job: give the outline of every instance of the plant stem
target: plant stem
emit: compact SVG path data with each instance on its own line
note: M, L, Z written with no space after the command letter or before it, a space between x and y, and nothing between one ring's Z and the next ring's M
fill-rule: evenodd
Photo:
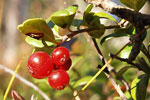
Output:
M21 60L20 60L18 64L12 77L9 83L5 93L4 96L3 100L6 100L8 94L12 85L16 75L19 69L21 64L24 59L25 55L24 55Z

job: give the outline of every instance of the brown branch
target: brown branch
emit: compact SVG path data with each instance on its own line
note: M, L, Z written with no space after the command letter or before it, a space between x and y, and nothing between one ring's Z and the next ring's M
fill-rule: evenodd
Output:
M108 11L108 12L117 16L123 19L126 19L127 20L135 26L145 26L150 25L150 15L146 14L143 14L139 12L137 12L132 9L131 9L124 7L118 5L110 0L83 0L87 3L91 3L95 5L97 7L99 7L106 11Z
M73 31L69 29L69 30L71 34L65 35L63 38L61 43L59 43L59 45L68 39L73 37L78 34L86 32L88 32L96 30L101 30L98 28L89 28L85 29L80 29L76 31ZM121 26L117 25L111 25L109 26L105 26L104 29L110 29L119 28Z
M115 58L121 61L126 62L131 65L132 65L136 67L140 70L142 70L138 64L136 63L134 63L128 59L117 57L119 56L114 56L114 54L110 54L110 56Z
M111 82L115 88L116 90L123 99L124 100L126 100L126 98L122 91L115 81L109 73L105 72L104 71L105 74ZM97 51L99 56L102 61L102 62L104 66L106 62L107 64L107 61L104 57L99 47L98 46L97 42L96 42L95 38L92 38L92 39L94 43L94 45ZM120 80L125 86L127 90L130 90L128 83L125 81L123 77L121 77ZM116 72L114 68L110 66L108 67L111 67L111 71L112 69L115 75L116 73ZM106 66L106 68L107 68L107 67Z

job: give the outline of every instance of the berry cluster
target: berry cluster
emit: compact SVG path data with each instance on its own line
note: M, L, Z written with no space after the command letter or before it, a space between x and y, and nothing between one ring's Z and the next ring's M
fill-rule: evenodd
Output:
M50 57L47 53L41 51L34 53L30 56L28 60L28 64L27 64L29 72L34 78L41 79L48 77L48 81L50 86L55 89L59 90L64 89L69 83L69 79L70 81L68 73L66 72L70 67L72 63L72 61L71 61L68 49L67 49L64 47L56 47L58 48L54 49ZM54 68L54 72L53 70Z

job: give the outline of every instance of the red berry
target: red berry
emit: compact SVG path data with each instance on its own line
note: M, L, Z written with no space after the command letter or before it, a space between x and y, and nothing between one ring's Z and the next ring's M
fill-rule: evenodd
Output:
M70 81L69 76L66 71L60 69L58 70L57 70L51 73L48 79L49 85L53 88L57 90L61 90L65 88L69 83L69 79Z
M66 63L67 61L67 59L68 61L70 57L68 49L64 47L56 47L58 48L54 49L51 55L52 60L55 65L62 65Z
M54 63L53 65L51 58L50 60L50 56L46 53L41 51L39 52L34 53L29 57L27 67L28 65L28 69L30 73L34 78L41 79L49 76L51 73L54 67Z
M61 65L55 65L54 69L56 70L61 69L66 71L71 67L72 63L71 59L69 59L65 64Z

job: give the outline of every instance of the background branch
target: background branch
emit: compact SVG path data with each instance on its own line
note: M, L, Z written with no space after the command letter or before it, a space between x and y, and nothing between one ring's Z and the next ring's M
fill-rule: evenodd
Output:
M18 74L16 74L16 78L18 79L23 83L32 88L36 91L46 100L51 100L46 94L35 85L31 82L22 77ZM8 73L12 75L14 74L14 71L2 65L0 65L0 69L1 69Z
M110 0L83 0L87 3L91 3L97 7L99 7L106 11L108 11L108 12L117 16L123 19L126 19L127 20L135 26L143 26L150 25L150 15L146 14L143 14L139 12L136 12L132 9L128 9L130 8L123 7L119 5L118 5Z

